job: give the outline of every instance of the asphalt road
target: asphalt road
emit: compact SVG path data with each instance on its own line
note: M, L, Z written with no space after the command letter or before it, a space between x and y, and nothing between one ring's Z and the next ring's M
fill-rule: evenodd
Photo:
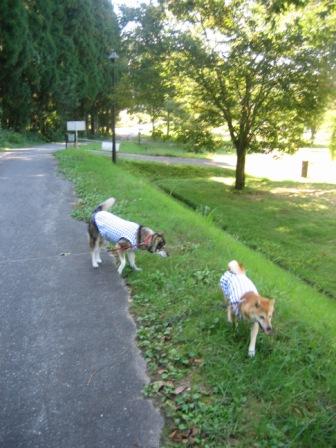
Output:
M105 255L103 266L98 270L92 269L87 247L86 226L70 217L72 207L75 200L71 184L58 175L56 162L51 154L53 146L0 154L0 196L1 200L0 231L0 448L145 448L158 447L162 423L162 418L151 402L142 397L143 386L147 381L144 362L134 343L135 325L128 313L128 294L113 265L111 258Z

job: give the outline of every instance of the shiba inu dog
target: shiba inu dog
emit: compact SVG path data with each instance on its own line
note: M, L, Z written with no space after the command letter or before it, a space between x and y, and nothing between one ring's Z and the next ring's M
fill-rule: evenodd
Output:
M137 249L147 250L151 253L164 257L168 256L167 252L163 249L166 243L162 233L155 232L149 228L133 222L125 220L107 211L107 210L113 206L115 202L115 198L109 198L101 204L96 207L91 216L88 226L89 242L91 253L92 267L97 268L102 261L100 255L100 247L103 240L114 243L116 247L114 251L118 254L120 262L118 273L121 274L126 265L126 253L128 258L129 263L133 270L140 270L135 263L135 253Z
M238 319L244 319L252 322L251 336L248 350L248 354L251 358L255 356L256 339L260 328L268 335L272 333L272 327L271 323L275 301L264 297L260 296L254 284L246 275L244 266L235 260L228 262L228 269L223 275L220 280L220 284L225 297L228 302L227 316L230 323Z

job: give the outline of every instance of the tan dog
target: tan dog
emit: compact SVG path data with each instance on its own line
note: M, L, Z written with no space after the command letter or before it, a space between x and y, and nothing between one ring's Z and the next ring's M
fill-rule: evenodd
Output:
M251 333L250 342L248 350L248 354L251 358L255 356L255 350L256 340L260 327L267 335L271 334L272 330L271 322L274 309L274 301L260 296L254 284L246 275L244 266L233 259L228 265L228 269L221 278L220 283L222 289L225 297L228 302L228 320L231 324L235 319L244 319L253 322Z

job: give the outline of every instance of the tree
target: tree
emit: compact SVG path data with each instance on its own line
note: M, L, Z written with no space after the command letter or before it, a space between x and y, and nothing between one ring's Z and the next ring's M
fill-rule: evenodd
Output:
M291 152L297 148L300 142L305 122L320 106L326 86L331 87L332 51L332 39L322 40L317 26L330 14L329 6L311 3L308 13L297 10L295 5L289 5L287 10L282 2L276 12L263 1L233 0L229 5L215 0L183 0L179 2L168 1L169 8L183 24L179 33L177 47L182 49L175 53L175 63L181 73L196 83L194 94L204 104L208 104L207 120L214 125L227 124L232 142L236 149L237 157L235 189L243 189L245 185L245 166L246 154L250 151L267 151L274 149ZM317 101L311 101L312 95Z
M3 126L18 130L27 123L27 111L30 107L31 93L29 85L25 76L25 70L29 65L31 53L31 46L28 38L29 34L28 17L22 1L18 0L2 0L0 8L0 92L0 98L2 113L2 122Z
M60 0L56 2L49 0L3 0L0 5L0 97L1 123L3 127L18 130L36 130L52 138L57 133L64 129L64 124L67 119L82 119L89 116L108 116L111 102L112 67L107 57L113 47L117 52L120 47L120 33L116 17L110 0Z
M167 101L171 94L171 86L164 75L164 63L169 52L169 40L164 25L164 9L160 6L149 5L143 5L139 8L134 8L122 7L122 13L121 24L125 30L123 34L125 51L128 57L129 76L128 81L132 88L132 100L129 104L130 108L136 111L140 110L148 113L152 118L153 133L155 130L155 122L165 109Z

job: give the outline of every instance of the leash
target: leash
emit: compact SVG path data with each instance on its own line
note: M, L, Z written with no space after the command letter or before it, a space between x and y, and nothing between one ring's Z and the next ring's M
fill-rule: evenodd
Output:
M70 256L77 256L88 255L91 253L87 252L80 252L76 253L66 252L61 252L61 253L53 255L49 255L37 257L25 257L14 259L7 259L3 261L0 261L0 265L11 263L25 262L32 261L44 260L49 259L58 258L61 256L65 257Z
M145 247L149 247L149 242L152 242L153 238L154 235L148 235L148 237L146 237L143 243L139 243L135 245L130 245L126 248L117 248L107 249L107 252L111 253L120 252L124 252L130 249L134 249L139 248L143 246Z

